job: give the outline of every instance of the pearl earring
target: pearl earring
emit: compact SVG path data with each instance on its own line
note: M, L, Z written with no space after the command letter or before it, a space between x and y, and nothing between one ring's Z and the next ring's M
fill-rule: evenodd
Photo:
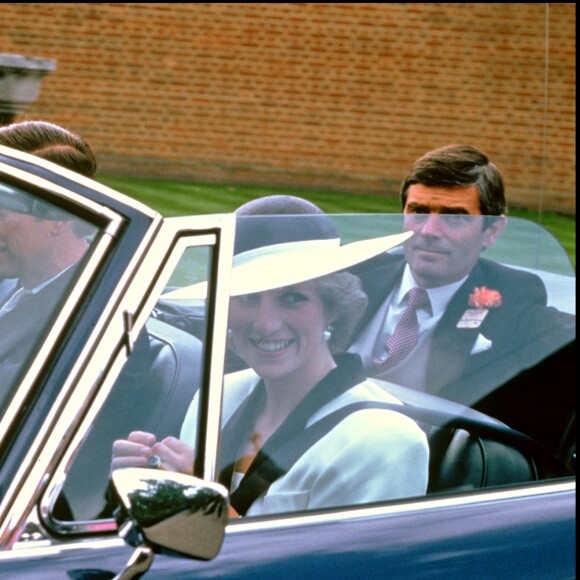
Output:
M227 339L230 340L231 340L232 336L232 332L231 328L228 328L227 331Z
M333 328L332 324L329 323L324 331L323 330L322 336L324 341L327 342L329 341L332 335Z

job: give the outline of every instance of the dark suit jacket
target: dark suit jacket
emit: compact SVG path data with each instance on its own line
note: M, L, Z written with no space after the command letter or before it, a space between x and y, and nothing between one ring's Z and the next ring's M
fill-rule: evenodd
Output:
M76 271L74 267L68 270L37 293L23 298L13 310L0 317L0 408L5 397L27 364L27 359L38 349L38 344L51 321L56 314L56 308L63 297Z
M471 405L520 371L531 366L575 337L575 317L546 306L547 296L545 287L539 276L505 266L481 257L465 282L455 294L434 331L427 371L427 388L430 393ZM354 333L354 339L370 320L392 289L400 282L406 262L403 255L385 254L352 271L360 276L369 299L369 305L363 319ZM502 306L490 309L479 328L457 328L458 323L469 306L469 297L475 288L484 286L499 291L502 297ZM479 333L492 342L492 348L476 354L470 354Z

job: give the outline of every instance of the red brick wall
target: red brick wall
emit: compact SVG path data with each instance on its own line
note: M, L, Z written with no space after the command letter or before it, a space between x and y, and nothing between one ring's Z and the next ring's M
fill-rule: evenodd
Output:
M542 196L544 208L575 214L575 4L476 3L464 4L282 4L0 3L0 52L57 59L57 70L44 78L39 100L16 119L45 118L81 133L97 151L101 173L174 177L204 181L312 187L393 194L411 162L425 151L452 142L470 143L488 153L505 174L511 204L535 207Z

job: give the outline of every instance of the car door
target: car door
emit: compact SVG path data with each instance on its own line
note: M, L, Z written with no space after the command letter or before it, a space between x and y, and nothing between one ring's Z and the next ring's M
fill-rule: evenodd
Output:
M222 248L221 264L228 264L227 241L233 237L233 217L190 218L186 223L178 219L163 223L159 215L137 202L73 173L28 155L3 149L1 187L6 215L25 215L30 207L45 206L63 222L81 221L91 228L78 236L87 237L89 249L77 269L81 271L51 306L45 324L34 338L30 337L32 354L19 361L2 409L2 438L0 539L4 548L9 550L23 539L39 536L29 532L44 509L38 500L48 474L62 477L57 468L61 453L71 441L78 446L92 420L86 416L96 412L106 395L106 380L111 381L135 346L139 329L147 318L141 311L152 298L158 276L187 245L188 251L202 258L185 258L204 276L217 276L218 248ZM155 348L161 351L156 372L171 374L168 395L173 392L174 383L187 380L183 355L176 353L174 334L160 332L155 320L151 320L152 334L156 336ZM211 303L212 321L216 318L215 293L212 289ZM201 357L200 340L189 337L197 349L195 356ZM220 369L218 352L210 348L211 357ZM207 378L209 372L200 364L194 370ZM46 496L50 496L59 485L53 481ZM62 531L57 523L52 529L57 535ZM160 394L160 405L166 404L165 394ZM89 482L92 476L91 467L87 474Z

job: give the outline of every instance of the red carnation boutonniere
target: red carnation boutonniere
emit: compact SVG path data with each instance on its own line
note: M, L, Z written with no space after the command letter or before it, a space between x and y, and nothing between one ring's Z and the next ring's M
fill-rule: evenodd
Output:
M468 303L471 309L467 309L458 323L456 328L476 328L480 326L491 308L496 308L502 306L502 299L501 294L497 291L484 286L480 287L476 287L469 297Z
M501 294L497 290L489 289L483 285L481 288L476 287L469 297L469 306L480 309L483 308L487 309L501 306L502 302Z

